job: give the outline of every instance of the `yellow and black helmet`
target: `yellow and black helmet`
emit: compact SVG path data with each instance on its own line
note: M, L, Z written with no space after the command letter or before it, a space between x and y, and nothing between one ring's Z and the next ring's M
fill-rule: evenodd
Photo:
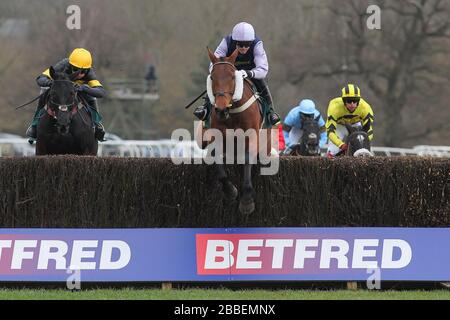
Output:
M343 88L342 89L342 98L361 98L361 92L358 86L357 86L353 84L349 84Z
M91 53L87 50L83 48L77 48L72 51L72 52L69 57L69 63L73 66L82 69L88 69L92 67L92 58Z

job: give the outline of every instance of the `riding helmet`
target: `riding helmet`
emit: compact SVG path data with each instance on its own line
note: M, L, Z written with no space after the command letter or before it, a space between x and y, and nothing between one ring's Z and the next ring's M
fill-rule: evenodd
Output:
M246 22L241 22L237 24L233 27L232 34L232 39L235 41L254 41L255 39L255 33L254 29L252 25Z
M81 69L87 69L91 68L92 64L92 58L91 53L87 50L83 48L77 48L72 51L72 52L69 57L69 62L71 65Z
M349 84L343 88L342 89L342 98L359 98L361 97L361 93L359 87L353 84Z
M304 114L314 114L316 110L315 105L315 104L312 100L308 99L303 99L299 104L299 111Z

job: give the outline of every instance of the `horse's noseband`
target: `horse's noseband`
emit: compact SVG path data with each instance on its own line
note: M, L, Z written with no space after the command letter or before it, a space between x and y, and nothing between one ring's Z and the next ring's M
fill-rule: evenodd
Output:
M71 108L72 108L72 114L76 113L76 108L74 108L77 104L77 96L78 92L76 91L75 90L72 102L68 104L60 104L55 102L50 99L49 99L46 108L47 106L47 110L48 114L57 120L56 113L49 105L50 104L54 106L57 106L59 111L66 112ZM67 81L73 84L73 82L69 80L54 80L54 82L62 81Z
M76 100L74 96L74 100L72 103L68 104L63 104L63 105L55 103L56 102L50 101L49 101L52 105L57 106L58 106L58 110L62 111L63 112L67 112L69 109L69 107L72 108L72 113L73 115L76 111L76 108L73 108L77 105ZM51 116L57 120L56 113L51 107L47 107L47 111L49 114Z

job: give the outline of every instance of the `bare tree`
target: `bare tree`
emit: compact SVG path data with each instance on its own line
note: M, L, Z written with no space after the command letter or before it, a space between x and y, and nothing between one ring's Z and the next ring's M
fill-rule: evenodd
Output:
M443 0L397 1L377 1L382 13L381 30L369 30L366 23L368 16L366 12L369 1L348 0L339 2L335 1L324 6L330 11L335 32L331 29L329 35L334 33L335 39L327 37L327 45L322 42L325 54L320 55L321 63L305 65L288 79L293 83L300 83L311 77L328 78L337 77L346 83L357 78L361 87L370 89L372 96L376 99L375 114L381 115L381 120L376 126L384 128L384 144L388 146L399 146L406 140L425 137L434 131L441 129L439 121L443 118L426 119L434 122L427 126L410 125L415 121L407 118L410 113L423 111L420 104L427 104L427 112L437 114L440 108L446 108L443 87L449 84L449 68L442 68L442 59L448 59L450 54L450 10L448 2Z
M450 114L447 110L450 67L448 30L450 18L448 0L393 1L343 0L228 0L169 0L136 0L128 2L117 0L0 0L0 19L7 18L28 19L31 31L25 41L3 37L0 55L0 86L7 89L0 97L0 129L23 134L33 112L33 107L16 112L11 120L11 107L35 96L38 90L34 80L45 68L68 55L74 47L84 46L92 51L98 77L106 87L110 78L143 78L147 53L152 54L159 79L160 100L154 104L133 108L128 104L104 99L100 105L107 129L115 114L120 111L138 124L129 138L157 138L169 136L172 130L179 127L192 128L192 110L185 111L183 106L204 89L208 63L205 46L215 48L236 22L247 21L254 25L257 35L263 39L270 64L268 78L276 108L283 116L302 98L314 98L320 111L325 112L328 103L347 82L356 82L375 110L375 144L396 146L426 142L446 143L445 137L450 138L448 126ZM382 11L382 30L369 30L366 26L367 15L366 10L369 4L378 4ZM81 30L66 29L67 5L78 4L81 9ZM149 135L133 135L143 124Z

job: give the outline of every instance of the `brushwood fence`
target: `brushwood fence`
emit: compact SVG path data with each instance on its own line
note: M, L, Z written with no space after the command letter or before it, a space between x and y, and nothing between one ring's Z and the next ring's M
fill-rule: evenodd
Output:
M239 213L238 202L227 203L222 197L220 184L216 181L214 168L206 165L174 165L170 159L136 158L55 156L39 157L0 158L0 228L16 227L135 228L162 227L319 227L370 226L419 227L450 227L450 162L449 158L407 157L346 158L331 160L320 158L288 157L280 159L280 171L274 176L258 176L259 168L254 169L253 181L256 191L256 211L247 217ZM232 181L239 186L242 166L236 165L228 168Z

